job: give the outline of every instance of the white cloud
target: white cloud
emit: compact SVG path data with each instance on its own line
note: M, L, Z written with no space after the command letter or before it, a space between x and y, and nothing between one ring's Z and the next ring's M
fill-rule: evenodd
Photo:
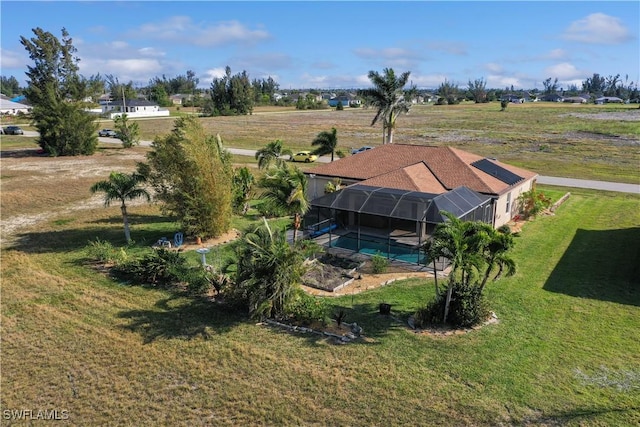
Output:
M585 18L571 23L569 27L564 31L563 37L568 40L596 44L619 44L631 40L632 36L630 32L619 19L602 13L595 13L589 15Z
M245 43L249 44L261 41L271 37L268 31L261 29L251 29L237 21L222 21L212 25L193 22L189 16L175 16L163 22L144 24L137 29L129 32L129 36L147 38L179 43L187 43L200 46L210 47L233 43Z
M568 57L568 53L563 49L554 49L549 52L545 55L544 54L544 58L555 60L564 59Z
M497 74L501 74L504 70L502 65L497 63L487 63L485 64L484 64L483 68L492 73Z
M584 74L579 70L571 63L564 62L547 67L545 70L546 75L552 76L553 78L557 78L560 80L567 80L576 78Z
M521 79L517 77L512 76L500 75L489 75L486 80L486 88L503 88L512 86L519 89L524 87L523 86Z
M167 54L166 53L157 49L153 47L146 47L138 49L138 54L139 52L142 56L151 57L163 57Z
M216 67L218 68L214 68L206 70L203 74L205 77L200 80L203 81L201 80L213 81L213 79L218 79L224 77L226 73L226 71L224 67Z
M26 69L26 64L28 60L26 53L20 53L4 49L0 49L0 66L2 69L21 68Z

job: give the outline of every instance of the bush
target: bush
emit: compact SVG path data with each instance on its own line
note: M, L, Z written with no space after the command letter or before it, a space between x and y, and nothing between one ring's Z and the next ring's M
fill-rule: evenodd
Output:
M373 255L371 260L372 264L372 270L374 274L378 274L386 272L388 267L389 263L388 259L379 252Z
M486 321L489 316L488 306L485 298L478 286L456 284L453 289L452 296L449 308L447 323L454 327L470 327ZM418 310L414 315L414 320L416 327L423 327L443 323L444 311L446 302L446 298L442 295L434 299L425 307Z
M140 260L135 260L119 265L113 270L113 274L119 278L137 282L141 284L164 287L177 284L183 282L183 278L187 277L189 267L187 266L186 259L177 252L169 251L165 249L158 249L145 256Z
M317 322L321 323L325 325L327 321L328 311L328 306L325 300L322 298L312 296L300 290L293 299L286 309L286 314L293 320L307 326Z
M479 287L475 286L469 286L458 285L454 287L447 320L452 326L461 327L468 327L476 325L486 321L489 315L488 305L484 296L480 291Z
M424 307L419 309L414 315L414 323L417 328L422 328L433 325L442 323L444 310L444 298L440 297L437 297Z
M127 254L124 248L115 248L110 242L96 238L95 242L90 240L86 248L89 257L99 262L107 264L113 264L117 265L126 262L127 258Z

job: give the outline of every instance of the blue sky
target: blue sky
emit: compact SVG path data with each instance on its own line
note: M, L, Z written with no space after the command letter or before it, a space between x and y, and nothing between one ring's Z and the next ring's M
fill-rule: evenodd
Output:
M96 2L54 1L40 2L3 0L0 4L1 24L0 70L3 76L14 76L24 85L26 66L32 64L19 40L20 36L33 37L32 28L39 27L60 38L63 26L70 32L80 60L80 73L85 76L113 74L122 82L133 81L136 86L144 86L155 76L173 77L194 70L202 87L209 87L213 78L221 76L226 65L230 66L233 74L246 70L251 79L273 77L283 90L294 88L359 88L368 86L367 72L392 67L396 72L411 71L411 82L422 88L435 88L446 79L462 87L471 79L484 78L489 88L543 88L542 80L558 78L560 86L577 85L595 73L605 76L619 74L637 83L640 78L640 56L639 39L640 1L536 1L532 2L514 1L396 1L392 2L372 1L339 2L335 1L233 2L205 1L100 1Z

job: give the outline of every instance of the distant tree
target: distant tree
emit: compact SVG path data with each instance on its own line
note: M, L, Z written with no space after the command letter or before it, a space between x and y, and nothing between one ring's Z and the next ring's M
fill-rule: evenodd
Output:
M469 80L468 85L468 90L470 93L472 98L475 103L482 103L487 102L487 98L486 83L482 77L473 81Z
M436 92L439 96L437 103L442 105L444 104L453 105L459 103L460 91L458 85L445 79L445 81L437 88Z
M373 88L362 90L360 94L364 97L367 104L377 108L377 112L371 124L372 127L381 119L383 126L383 144L389 143L393 143L393 136L396 126L396 121L398 116L403 113L409 113L411 106L411 97L415 94L416 90L414 85L408 90L403 89L409 83L410 72L408 71L397 76L392 68L384 68L382 75L375 71L369 71L368 77L373 85Z
M331 161L334 162L334 154L336 150L338 143L337 132L336 128L332 128L331 132L326 131L320 132L312 142L311 145L318 147L312 153L319 156L327 154L331 154Z
M140 163L137 170L148 178L156 192L156 198L163 203L162 211L175 217L188 235L204 238L219 236L230 228L232 208L232 187L233 172L229 153L224 149L220 138L207 135L197 118L190 116L177 119L174 128L170 134L164 137L157 137L152 145L152 150L147 156L148 163Z
M588 78L582 82L582 90L587 93L595 95L603 94L606 88L605 83L605 78L601 76L597 73L594 73L592 77Z
M543 81L543 85L544 89L543 93L548 95L557 93L559 87L558 83L558 79L556 78L552 81L552 77L550 77Z
M139 133L140 135L139 127L138 123L134 122L129 123L127 114L122 114L115 117L114 122L117 133L118 138L122 141L124 148L130 148L135 145L139 144L140 140Z
M286 155L291 155L293 154L291 150L284 148L282 140L276 140L269 143L264 147L256 151L255 158L258 162L259 169L266 169L273 163L280 167L285 161L282 157Z
M120 83L118 78L111 74L105 76L107 86L109 90L111 98L114 100L122 100L133 99L137 99L137 92L133 86L132 80L125 84Z
M105 206L109 206L112 201L116 200L121 202L120 207L123 219L125 236L127 243L131 241L129 221L128 216L126 202L132 200L139 198L146 198L149 202L150 196L146 189L139 186L145 182L145 177L137 173L128 174L117 172L111 172L108 180L96 182L90 189L91 193L101 192L105 192Z
M35 37L28 39L24 37L19 38L35 64L27 67L27 86L24 93L33 106L32 117L39 134L37 142L46 153L55 156L78 155L89 155L95 152L98 142L96 131L97 127L91 115L85 111L78 96L79 92L78 58L74 57L76 50L66 29L62 28L62 40L57 39L54 35L39 28L33 30Z
M150 96L151 100L155 101L159 106L164 107L168 107L172 105L172 101L171 101L167 92L163 85L158 84L150 88L151 94Z
M6 77L4 76L0 76L0 92L8 97L12 97L21 93L21 89L18 80L13 76Z
M253 113L253 90L248 75L246 71L232 76L230 67L228 65L225 70L225 76L213 80L211 87L212 115L244 115Z

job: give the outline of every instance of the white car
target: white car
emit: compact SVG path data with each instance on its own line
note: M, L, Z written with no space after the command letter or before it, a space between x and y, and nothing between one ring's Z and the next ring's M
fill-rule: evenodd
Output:
M111 137L115 138L117 134L116 131L109 129L103 129L98 132L99 137Z

